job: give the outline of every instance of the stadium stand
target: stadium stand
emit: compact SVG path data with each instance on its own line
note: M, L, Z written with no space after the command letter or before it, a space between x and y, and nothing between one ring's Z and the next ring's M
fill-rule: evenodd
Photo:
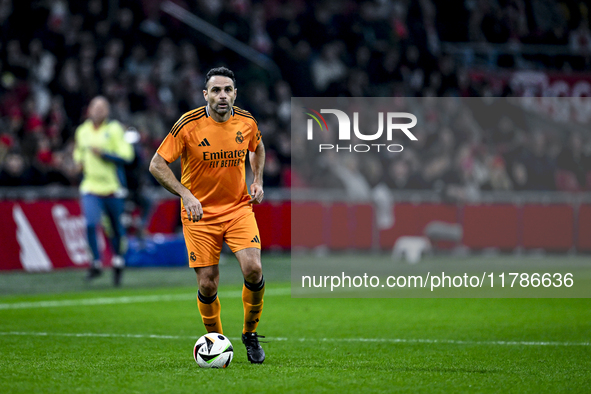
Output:
M268 147L265 185L272 188L296 184L290 166L289 101L291 96L509 96L524 93L502 78L503 72L531 70L569 74L588 69L591 58L591 35L588 25L588 1L533 2L516 0L488 1L309 1L249 0L176 2L245 44L271 57L280 67L283 79L275 80L228 49L199 34L160 10L163 1L44 1L22 2L2 0L0 4L1 47L0 122L1 186L75 185L79 178L72 172L71 157L73 128L84 115L88 100L98 93L106 95L113 104L113 117L140 131L142 152L148 158L180 113L202 104L203 71L222 63L237 70L240 91L239 104L257 116ZM425 148L442 144L451 150L447 160L434 160L428 155L390 165L384 180L393 189L429 189L447 179L462 178L461 170L452 165L453 158L466 154L488 174L479 188L509 190L589 190L588 174L591 167L591 141L587 135L578 135L578 143L568 144L569 136L556 137L550 133L522 131L506 118L466 147L457 128L435 129L426 137ZM556 173L556 177L536 178L535 169ZM509 155L523 147L518 161Z

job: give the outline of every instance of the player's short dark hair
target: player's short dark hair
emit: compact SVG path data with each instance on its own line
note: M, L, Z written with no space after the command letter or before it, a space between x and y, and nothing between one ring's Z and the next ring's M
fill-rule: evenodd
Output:
M225 67L218 67L210 70L207 74L205 80L205 86L207 89L207 84L210 79L214 76L222 76L230 78L233 82L235 88L236 86L236 80L233 71Z

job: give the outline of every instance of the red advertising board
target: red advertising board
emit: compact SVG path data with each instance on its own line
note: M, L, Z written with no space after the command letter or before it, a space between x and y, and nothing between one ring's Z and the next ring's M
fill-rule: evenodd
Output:
M2 224L0 228L0 269L23 269L27 271L49 271L56 268L79 266L85 266L91 261L87 246L85 222L81 214L79 203L75 200L59 200L57 201L39 201L35 202L17 201L0 201L0 220ZM104 238L100 244L105 245Z
M564 252L576 247L580 251L591 251L591 205L582 203L576 211L571 204L478 204L396 203L393 208L394 217L392 227L378 229L374 206L368 203L271 201L255 206L254 211L259 224L263 250L313 249L319 247L335 250L369 250L377 247L382 250L390 250L400 236L422 236L426 226L433 221L461 224L463 228L462 244L474 250L493 248L508 251L519 248ZM0 201L0 270L48 271L56 268L86 266L90 261L86 235L86 226L77 200L58 200L54 201ZM150 233L172 234L178 226L178 199L160 201L147 227ZM103 234L100 233L99 245L103 250L103 263L107 266L112 255Z
M519 207L512 204L477 204L465 206L463 212L463 243L470 248L477 249L482 249L492 247L507 251L512 250L519 246Z

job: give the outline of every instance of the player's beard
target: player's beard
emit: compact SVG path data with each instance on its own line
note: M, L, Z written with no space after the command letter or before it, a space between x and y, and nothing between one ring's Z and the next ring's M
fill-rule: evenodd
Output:
M226 106L220 108L220 103L217 103L213 108L213 110L221 116L222 116L229 112L229 111L231 107L231 103L229 102L225 102Z

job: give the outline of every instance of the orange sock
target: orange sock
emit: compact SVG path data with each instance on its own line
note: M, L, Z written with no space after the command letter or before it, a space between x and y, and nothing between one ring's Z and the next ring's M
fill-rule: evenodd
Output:
M243 333L251 332L255 332L261 316L263 308L263 299L265 287L264 279L261 279L261 282L253 285L245 281L243 287L242 296L244 311L244 320Z
M202 296L201 293L198 293L197 302L198 300L198 307L205 327L208 333L211 332L216 332L223 335L223 332L220 315L221 310L221 306L217 293L213 296L209 297Z

